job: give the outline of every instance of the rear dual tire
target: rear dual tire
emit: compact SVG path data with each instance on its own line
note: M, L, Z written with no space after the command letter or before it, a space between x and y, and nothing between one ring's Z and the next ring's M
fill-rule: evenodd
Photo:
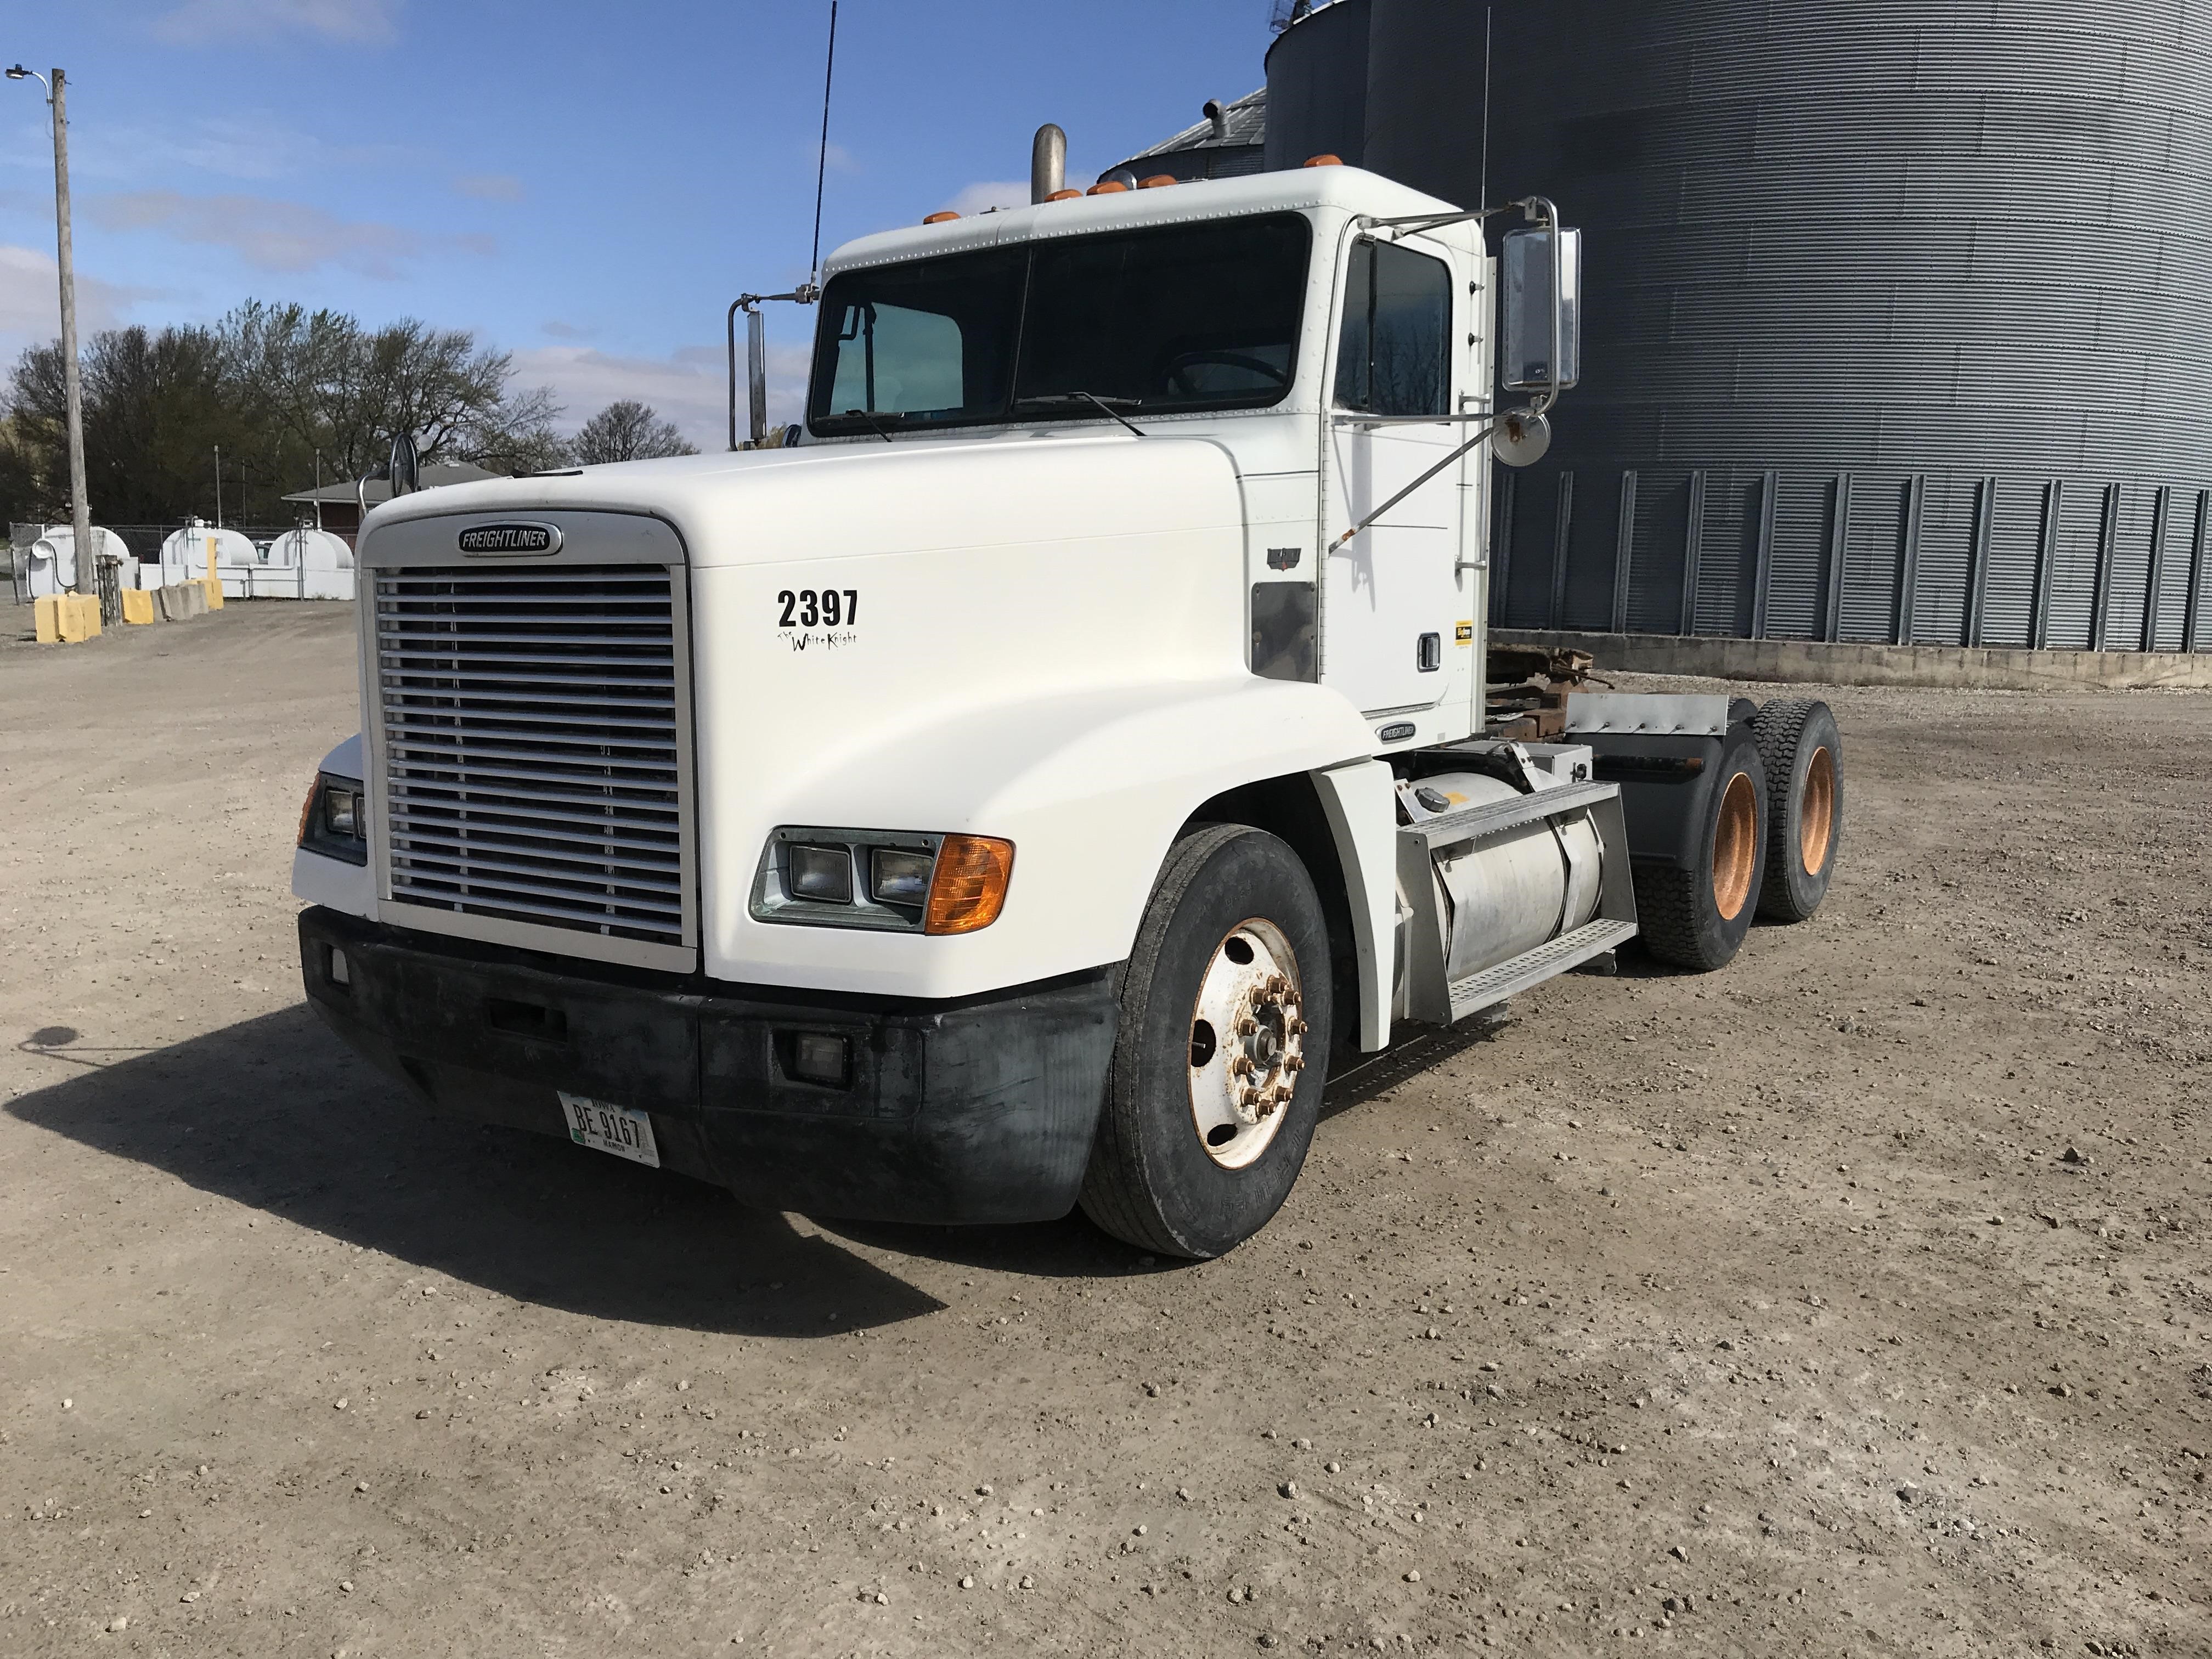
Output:
M1709 971L1727 965L1740 950L1759 905L1768 842L1768 797L1765 772L1751 726L1730 726L1698 830L1692 868L1644 864L1632 868L1639 928L1645 948L1658 960L1692 970Z
M1751 724L1772 799L1759 913L1768 920L1793 924L1812 917L1826 896L1840 846L1843 805L1840 736L1832 712L1823 701L1779 700L1763 705Z

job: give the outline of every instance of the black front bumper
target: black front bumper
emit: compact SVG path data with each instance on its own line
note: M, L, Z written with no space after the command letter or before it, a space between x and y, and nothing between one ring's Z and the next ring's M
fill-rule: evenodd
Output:
M299 918L305 990L313 1007L348 1042L437 1106L481 1120L566 1136L559 1091L649 1112L664 1164L728 1187L747 1204L854 1218L945 1223L1006 1223L1057 1218L1073 1206L1091 1147L1117 1024L1110 969L945 1003L795 992L582 964L541 954L396 930L315 908ZM843 1036L852 1063L846 1087L809 1083L792 1075L793 1039L803 1032ZM347 982L332 978L331 951L343 952Z

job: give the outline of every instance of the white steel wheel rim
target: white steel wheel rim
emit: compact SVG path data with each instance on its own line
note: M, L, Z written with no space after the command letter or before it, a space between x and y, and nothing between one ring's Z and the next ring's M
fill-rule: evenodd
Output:
M1229 1170L1247 1168L1266 1152L1284 1123L1305 1063L1306 1028L1297 959L1280 928L1262 918L1241 921L1217 945L1193 1006L1187 1059L1192 1117L1200 1144L1214 1164Z

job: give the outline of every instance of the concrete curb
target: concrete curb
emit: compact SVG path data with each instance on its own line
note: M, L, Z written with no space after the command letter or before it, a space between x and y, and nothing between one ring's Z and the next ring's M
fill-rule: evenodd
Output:
M2212 690L2212 653L2091 652L1822 642L1495 629L1490 637L1499 645L1572 648L1590 653L1601 676L1607 670L1747 681L1877 686L2046 690L2176 689Z

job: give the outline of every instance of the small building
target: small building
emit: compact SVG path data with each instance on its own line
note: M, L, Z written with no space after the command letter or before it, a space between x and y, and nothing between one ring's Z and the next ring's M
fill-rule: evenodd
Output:
M283 498L316 513L319 528L341 537L349 548L356 544L360 526L362 501L372 507L391 498L392 488L388 480L372 478L361 484L350 480L287 495ZM482 480L502 476L469 462L424 465L419 472L423 488Z

